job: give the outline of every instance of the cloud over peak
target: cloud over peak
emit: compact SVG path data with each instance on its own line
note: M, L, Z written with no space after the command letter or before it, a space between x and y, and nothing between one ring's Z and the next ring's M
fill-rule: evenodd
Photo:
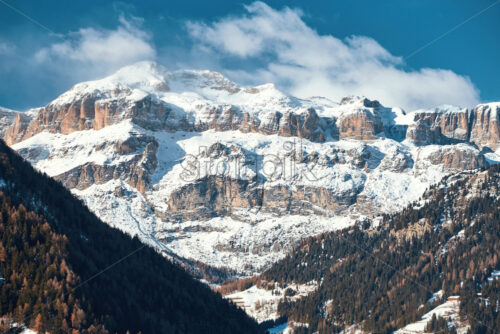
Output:
M416 71L404 69L404 62L402 58L393 55L372 38L363 36L352 36L343 40L331 35L322 35L307 25L302 19L303 13L299 10L286 7L280 10L274 9L262 2L255 2L245 7L246 14L239 16L229 16L210 23L192 22L187 23L188 32L201 50L206 50L214 56L220 58L233 57L245 60L265 58L267 64L232 72L248 79L251 83L260 83L264 80L273 82L290 93L302 97L321 95L337 100L346 95L363 95L381 100L386 105L400 106L410 109L433 106L446 103L468 106L478 103L480 94L469 78L457 74L449 70L425 68Z

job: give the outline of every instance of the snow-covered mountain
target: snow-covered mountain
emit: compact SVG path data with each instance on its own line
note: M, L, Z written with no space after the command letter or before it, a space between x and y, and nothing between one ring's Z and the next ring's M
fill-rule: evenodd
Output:
M139 235L145 242L185 258L192 258L213 266L231 268L242 274L256 273L278 260L300 239L326 231L345 227L365 219L396 210L419 198L428 186L439 181L443 176L460 170L478 168L500 160L499 103L482 104L470 110L448 106L406 113L398 108L389 108L363 97L348 97L337 103L321 97L301 99L286 95L271 84L244 88L216 72L186 70L170 72L157 63L143 62L125 68L102 80L80 83L44 107L24 113L5 113L0 124L5 141L39 169L59 180L85 202L102 220L129 233Z

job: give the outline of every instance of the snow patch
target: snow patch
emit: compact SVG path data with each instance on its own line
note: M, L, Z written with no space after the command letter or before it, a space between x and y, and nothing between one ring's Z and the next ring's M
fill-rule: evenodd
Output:
M465 334L468 330L468 326L460 322L459 315L459 307L460 303L457 296L450 296L448 300L435 308L429 312L422 316L421 320L414 323L410 324L399 330L394 333L397 334L402 334L425 333L425 329L428 323L432 318L434 314L437 317L442 317L448 321L448 326L453 326L457 327L457 332L461 334Z
M286 289L290 289L297 293L293 296L286 297L290 300L296 300L306 296L317 289L317 282L312 281L306 284L292 284L284 288L276 286L268 290L254 286L250 287L249 289L224 296L224 298L231 300L238 306L245 310L248 315L260 322L268 320L274 320L278 318L277 309L279 302L284 298Z

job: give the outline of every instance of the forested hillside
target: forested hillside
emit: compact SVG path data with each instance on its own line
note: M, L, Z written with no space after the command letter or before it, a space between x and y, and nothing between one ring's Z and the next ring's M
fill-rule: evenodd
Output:
M4 328L13 322L23 324L41 333L160 333L260 333L258 325L233 305L212 292L209 287L193 279L182 269L168 261L154 250L129 236L104 224L64 187L50 178L37 172L2 142L0 142L0 197L1 213L0 236L0 272L4 279L0 283L0 314Z
M500 169L498 165L474 172L466 172L446 178L424 194L423 200L416 202L398 214L385 216L378 228L358 227L306 239L291 254L264 273L262 279L283 284L294 282L303 283L313 280L321 282L315 292L296 302L282 302L279 306L279 313L292 321L309 325L297 327L295 333L333 333L355 324L370 333L389 333L417 320L425 313L437 306L440 302L430 298L442 289L441 301L453 295L460 296L460 321L470 326L471 333L498 333L500 329L500 281L491 278L492 272L499 269L500 239L500 218L499 193ZM437 331L455 331L452 325L440 318L429 322L428 328Z

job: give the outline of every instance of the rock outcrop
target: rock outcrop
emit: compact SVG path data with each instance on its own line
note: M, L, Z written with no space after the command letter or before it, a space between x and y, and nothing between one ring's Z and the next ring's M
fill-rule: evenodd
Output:
M415 112L414 122L409 126L406 137L417 145L428 145L433 144L446 145L464 142L468 142L475 145L480 148L487 147L493 150L498 148L500 141L500 130L498 119L500 116L500 103L479 104L473 110L463 109L459 110L455 108L447 109L442 110L438 108L432 111L421 111Z
M34 117L28 117L19 113L12 125L6 130L5 141L10 145L27 139L43 131L54 133L69 134L73 132L92 129L97 130L128 119L145 129L154 131L163 130L171 132L181 131L198 132L213 129L217 131L239 130L244 133L253 132L269 135L276 134L287 137L291 136L308 139L312 141L321 142L334 133L335 127L334 118L320 118L312 107L298 114L290 111L283 114L279 112L270 112L255 114L239 111L227 105L217 106L204 106L198 115L171 107L166 103L147 96L140 100L132 102L126 99L110 100L97 93L93 95L86 95L79 99L68 104L52 103L40 109ZM356 125L361 127L370 120Z
M0 107L0 137L4 137L9 127L19 115L23 115L21 113L11 110Z
M384 129L381 119L375 114L367 110L359 110L341 116L337 121L340 140L348 138L359 140L371 140L376 139L376 134L382 133Z
M306 186L295 188L284 185L280 185L264 188L254 181L232 179L228 177L209 176L182 187L172 193L168 201L168 208L165 219L177 222L193 220L205 220L215 217L231 215L239 210L256 210L263 213L271 213L279 215L308 215L312 214L327 215L340 214L356 201L356 197L361 189L355 189L339 192L320 187Z
M157 155L158 144L154 138L149 137L133 138L116 145L116 150L122 154L128 154L134 152L139 153L134 155L132 159L122 163L101 165L94 163L86 163L54 177L57 180L62 182L64 186L70 189L75 189L82 190L96 184L103 184L114 179L119 179L124 181L142 193L151 187L151 175L157 166ZM26 156L22 150L19 154ZM143 152L136 152L141 149Z
M422 145L437 144L444 145L462 142L467 142L469 135L471 113L466 109L449 111L437 108L432 111L421 111L415 112L414 119L414 123L409 126L407 133L407 137L417 145Z
M466 170L475 169L488 166L488 164L482 153L467 146L455 145L457 146L445 146L441 147L436 151L432 153L428 156L428 160L435 165L442 165L448 168L456 170Z
M341 100L340 104L341 112L340 112L337 120L338 136L339 139L345 139L347 138L359 140L372 140L376 138L376 135L384 132L384 127L379 112L385 109L379 102L375 100L373 101L366 98L354 97L346 97Z
M500 146L500 126L499 122L500 114L500 103L491 103L489 104L483 104L474 108L472 112L472 121L470 133L470 141L480 147L488 147L495 150Z
M155 101L150 97L131 103L125 100L106 100L99 92L91 95L85 95L80 99L66 104L52 103L43 108L40 108L36 114L30 118L22 114L18 115L6 134L5 141L10 145L27 139L43 131L54 133L68 134L78 131L94 129L99 130L107 126L118 123L126 119L130 119L135 123L146 129L157 130L179 127L186 128L181 117L176 117L166 105Z
M9 145L19 142L34 135L37 133L32 133L28 135L26 134L28 126L31 121L31 117L24 113L18 113L15 117L12 123L6 126L2 132L4 133L4 138L5 142Z

